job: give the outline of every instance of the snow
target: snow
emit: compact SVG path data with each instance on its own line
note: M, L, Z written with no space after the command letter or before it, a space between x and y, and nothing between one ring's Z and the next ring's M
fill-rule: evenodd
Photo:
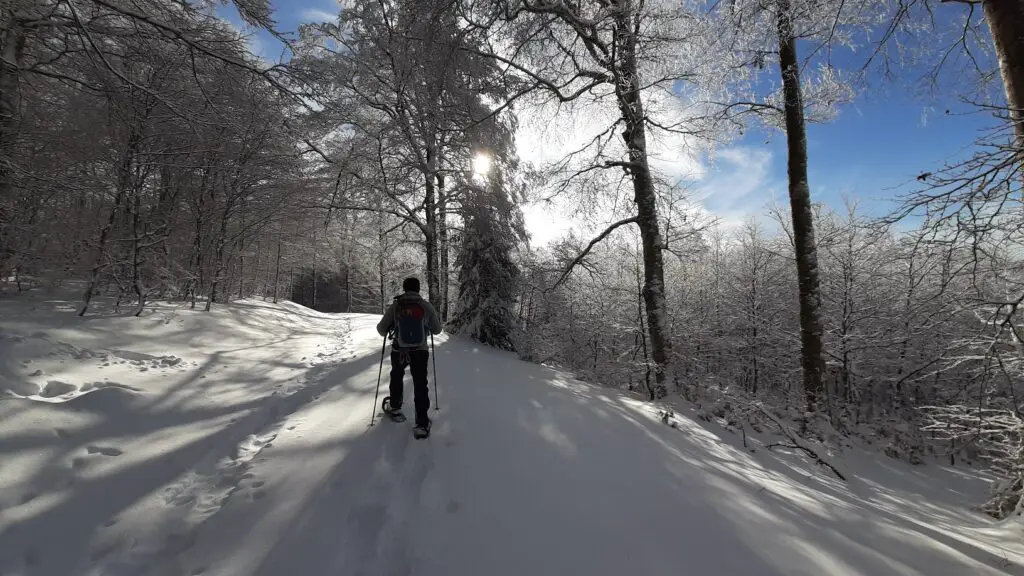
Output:
M677 411L674 428L661 422L655 406L458 338L437 338L439 406L431 439L413 440L410 423L380 422L369 428L382 341L373 328L379 316L319 314L294 305L244 301L206 313L175 304L159 304L140 319L111 314L77 319L74 302L51 294L0 299L0 422L0 573L4 576L237 576L285 574L471 576L572 574L949 575L1024 574L1024 534L1018 521L997 523L969 509L983 500L985 484L974 471L936 466L914 467L860 450L833 457L853 479L847 484L798 455L743 448L739 435Z

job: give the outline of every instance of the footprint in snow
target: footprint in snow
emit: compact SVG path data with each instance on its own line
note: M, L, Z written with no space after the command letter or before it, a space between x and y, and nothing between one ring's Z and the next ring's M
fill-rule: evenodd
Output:
M123 451L115 447L94 445L90 445L86 447L88 454L100 454L106 456L119 456L123 454Z
M51 380L38 392L39 396L46 398L53 398L79 390L77 386L57 380Z

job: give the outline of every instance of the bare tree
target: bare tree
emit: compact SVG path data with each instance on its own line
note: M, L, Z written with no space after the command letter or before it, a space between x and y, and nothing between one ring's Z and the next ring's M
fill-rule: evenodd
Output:
M588 147L595 156L568 177L569 182L601 170L617 170L629 179L632 189L633 213L612 224L571 261L558 282L564 281L575 266L579 265L595 245L621 226L636 224L640 231L644 266L643 294L658 396L666 394L668 384L674 381L671 372L672 344L667 317L663 251L666 244L659 215L657 180L650 167L648 132L689 133L694 129L679 116L659 120L645 109L653 93L665 98L672 84L689 76L685 60L674 57L685 45L686 35L693 32L685 10L681 7L631 1L570 3L519 0L494 2L490 8L472 16L479 26L493 30L495 38L485 55L499 62L522 86L517 95L540 91L559 102L611 101L616 112L607 111L609 124ZM622 145L615 146L612 140L618 131ZM663 66L665 60L677 66Z
M877 2L806 2L798 0L776 0L770 3L740 2L720 6L716 11L725 24L724 42L731 46L735 80L741 89L773 61L777 64L781 85L781 91L759 96L753 85L747 88L751 95L732 101L719 103L726 118L739 122L741 115L753 114L767 121L770 126L782 128L786 135L788 157L787 166L792 239L798 275L802 353L803 385L808 411L814 412L822 408L824 357L819 264L809 180L806 124L808 120L822 120L830 117L834 105L849 99L851 95L830 60L831 46L852 43L857 32L869 26L876 18ZM811 43L810 57L801 59L798 46L800 39ZM813 65L819 68L813 81L802 77Z

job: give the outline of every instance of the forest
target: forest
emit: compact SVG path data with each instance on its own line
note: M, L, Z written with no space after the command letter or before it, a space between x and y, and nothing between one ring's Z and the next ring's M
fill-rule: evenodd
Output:
M268 0L234 0L229 4L250 28L271 33L286 54L274 62L251 52L246 32L218 15L222 5L204 0L2 0L0 17L0 286L5 293L69 284L82 287L78 314L87 317L98 294L115 299L120 314L141 315L150 302L172 300L205 310L240 298L288 299L325 312L381 313L407 275L418 275L449 331L659 402L681 397L737 429L782 426L795 435L837 445L854 436L895 458L918 464L931 459L989 466L1001 477L983 509L999 519L1024 509L1024 406L1015 393L1024 376L1022 158L1024 143L1024 4L1002 0L343 0L335 19L283 31ZM806 126L830 121L870 90L955 94L967 107L992 119L989 133L963 134L964 156L951 162L937 158L887 215L867 213L853 200L842 206L815 202ZM706 157L753 130L785 139L789 201L730 227L698 205L688 182L666 173L656 151ZM531 242L521 206L547 197L581 207L574 217L596 229L591 237L571 232L544 246ZM522 129L561 118L586 120L582 145L541 163L522 160Z

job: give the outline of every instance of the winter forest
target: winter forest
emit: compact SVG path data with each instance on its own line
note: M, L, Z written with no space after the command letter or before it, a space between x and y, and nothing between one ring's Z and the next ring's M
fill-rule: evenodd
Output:
M0 18L0 284L5 295L72 282L82 286L78 315L88 317L97 296L113 298L121 315L141 315L152 302L172 300L207 311L241 297L292 301L323 312L382 312L408 275L418 275L449 331L657 402L679 397L739 429L777 427L827 445L855 436L894 458L918 465L927 459L988 466L1000 476L984 511L1003 519L1024 506L1024 340L1024 195L1021 168L1024 139L1024 7L1002 0L344 0L334 20L281 30L268 0L232 0L248 27L271 32L283 49L274 61L251 53L245 32L217 15L218 4L207 0L2 0ZM830 121L872 89L951 94L992 121L990 133L963 133L964 156L922 167L913 191L893 198L887 214L867 213L854 201L833 205L816 202L806 127ZM751 130L786 142L789 196L740 224L724 222L695 202L689 182L667 170L665 156L714 158L716 151ZM521 205L546 199L574 207L572 218L593 233L570 232L545 245L530 241ZM573 126L560 142L523 141L525 126ZM521 158L528 146L565 150L539 163Z

